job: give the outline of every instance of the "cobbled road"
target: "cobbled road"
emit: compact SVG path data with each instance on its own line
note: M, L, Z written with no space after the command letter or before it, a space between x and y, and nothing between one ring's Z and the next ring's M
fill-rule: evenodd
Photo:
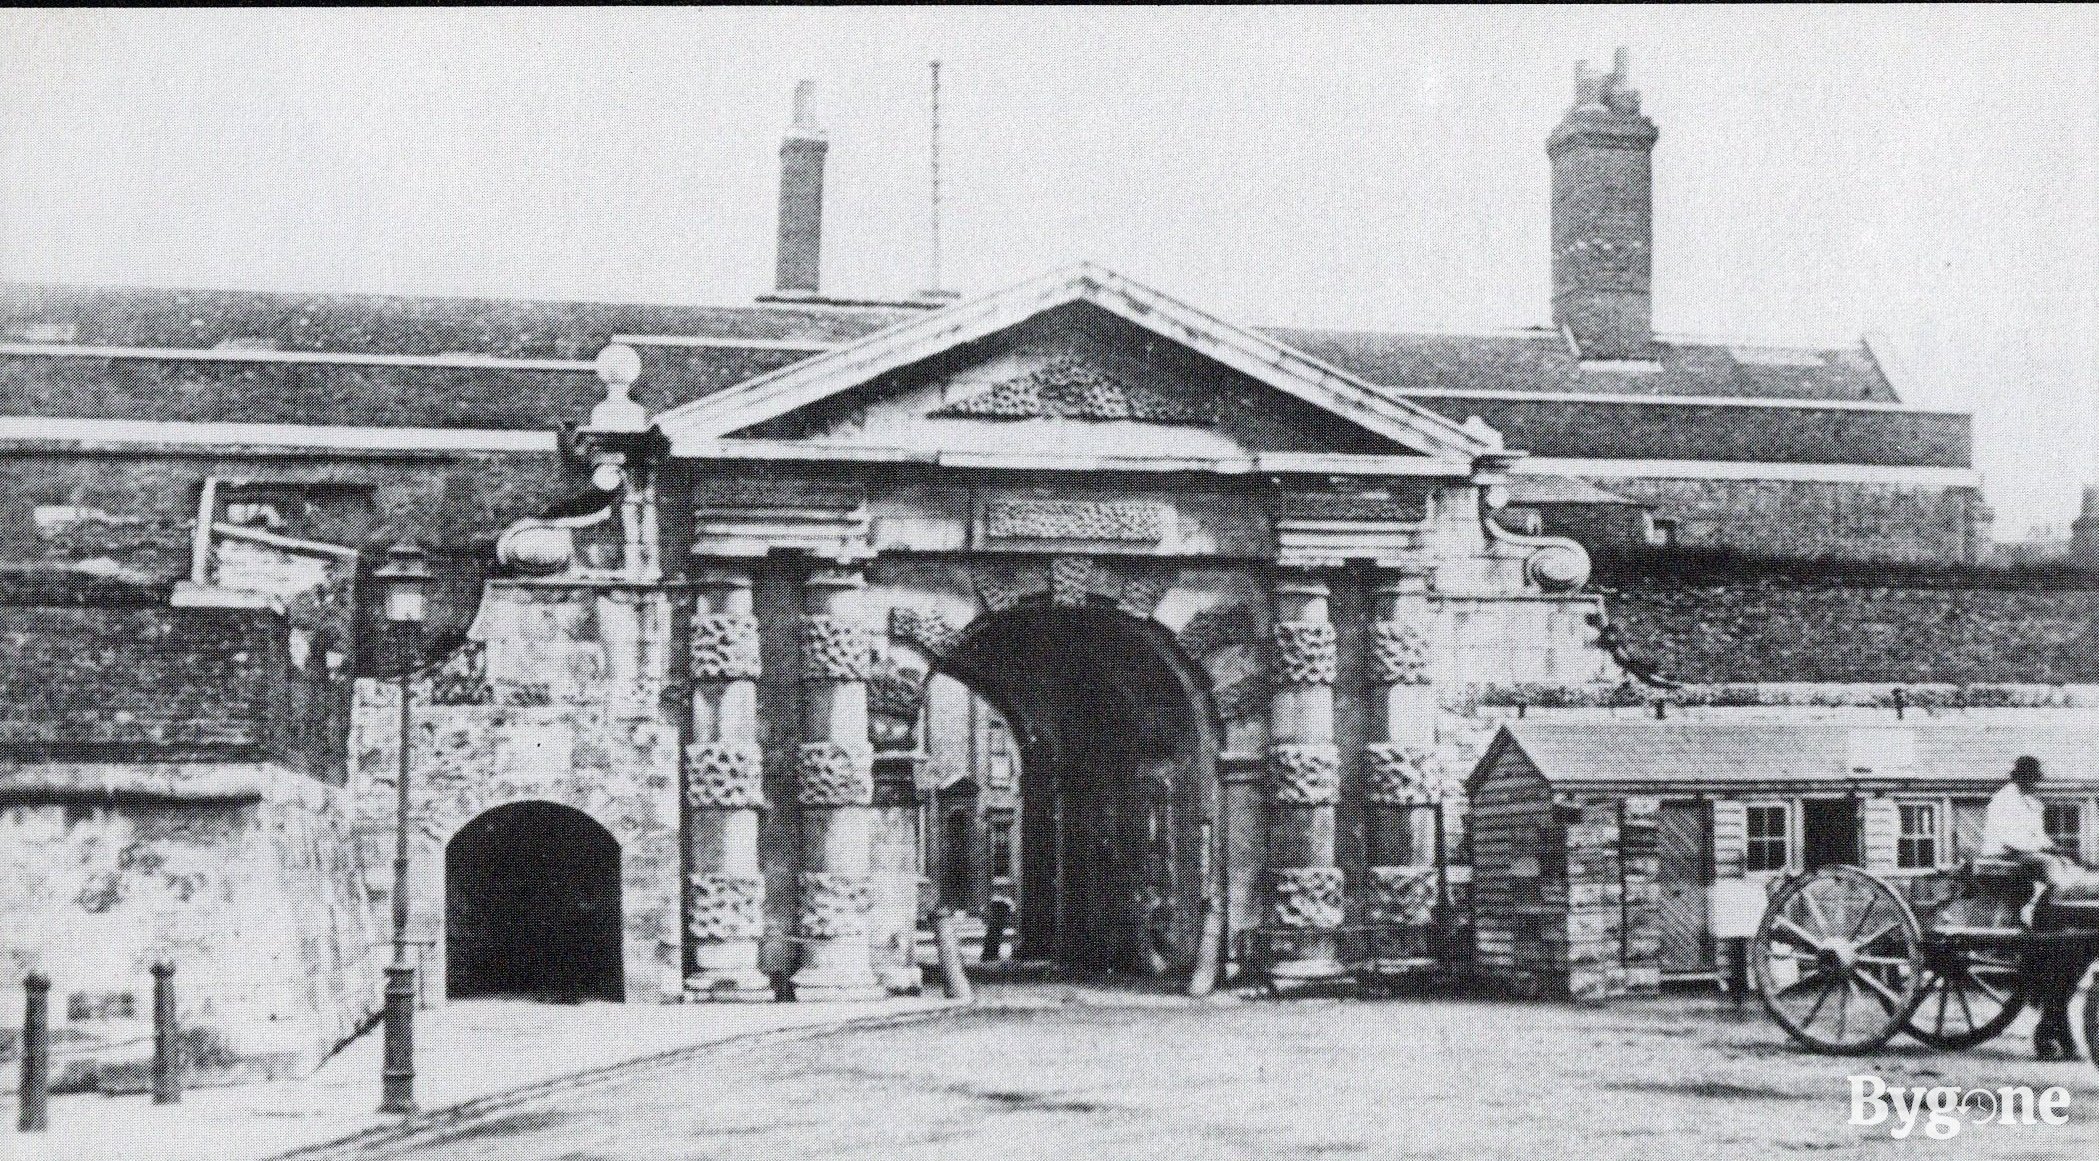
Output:
M1710 997L1677 997L1605 1008L1464 1000L1218 1000L1199 1002L1058 985L986 990L984 1006L943 1020L721 1052L515 1108L360 1155L531 1161L852 1158L1028 1159L1373 1158L1671 1159L1812 1156L1818 1157L2099 1158L2099 1072L2089 1064L2038 1063L2025 1056L2030 1015L2006 1038L1967 1053L1932 1052L1901 1040L1866 1058L1819 1057L1798 1051L1759 1013L1740 1018ZM1953 1140L1927 1140L1922 1118L1908 1139L1892 1139L1890 1125L1853 1127L1848 1075L1871 1073L1892 1085L2067 1087L2071 1122L2062 1126L1963 1123Z

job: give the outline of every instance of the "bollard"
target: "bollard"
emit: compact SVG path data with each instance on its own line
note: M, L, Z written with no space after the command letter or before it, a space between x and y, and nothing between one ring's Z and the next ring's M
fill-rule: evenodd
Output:
M382 1064L382 1113L407 1114L417 1111L413 1093L415 1074L413 1062L413 1010L416 987L416 969L403 963L396 963L385 968Z
M48 1131L49 1047L48 1010L49 979L41 974L32 972L24 979L25 1009L23 1026L18 1128L23 1132Z
M948 998L967 1003L973 1002L973 992L964 968L956 927L957 916L951 912L943 912L935 917L935 937L945 992Z
M1187 995L1197 998L1208 996L1213 992L1217 981L1223 932L1223 915L1213 894L1206 892L1202 898L1198 942L1195 961L1187 989Z
M154 1035L154 1051L152 1065L152 1099L154 1104L171 1104L180 1102L181 1084L179 1057L179 1042L173 983L174 964L163 961L153 964L151 970L154 980L153 1007Z

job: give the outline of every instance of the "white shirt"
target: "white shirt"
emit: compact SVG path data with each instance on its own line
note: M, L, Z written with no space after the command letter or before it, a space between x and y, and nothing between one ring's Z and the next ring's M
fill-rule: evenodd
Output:
M1981 841L1984 857L2001 858L2048 849L2051 845L2044 824L2043 803L2014 783L2007 783L1990 800L1985 818Z

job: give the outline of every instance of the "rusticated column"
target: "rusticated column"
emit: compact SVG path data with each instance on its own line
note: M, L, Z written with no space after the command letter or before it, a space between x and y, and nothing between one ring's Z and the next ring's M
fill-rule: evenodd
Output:
M804 841L797 914L803 964L793 977L796 999L865 999L885 995L872 968L870 938L873 757L869 734L867 680L873 659L871 636L862 621L861 596L866 582L859 570L838 568L819 570L807 580L799 636L805 739L798 748L796 778Z
M688 811L686 922L694 950L693 969L685 981L688 1000L763 1001L775 998L771 985L759 967L759 942L763 932L764 881L758 855L759 812L764 808L758 728L757 679L760 674L760 646L749 575L742 570L708 570L700 579L691 635L690 670L694 688L691 739L683 754L683 785Z
M1419 575L1403 574L1392 577L1374 590L1369 631L1368 681L1370 686L1370 710L1364 758L1368 873L1366 918L1376 924L1427 924L1441 894L1437 818L1441 789L1435 739L1436 698L1428 670L1430 613L1424 580Z
M1336 638L1329 611L1329 588L1323 580L1301 574L1282 576L1274 585L1274 683L1269 722L1269 815L1267 854L1271 891L1270 926L1302 933L1279 945L1279 958L1269 969L1277 980L1304 981L1341 975L1334 936L1319 934L1341 926L1343 882L1335 857L1335 805L1338 795L1338 756L1334 742Z

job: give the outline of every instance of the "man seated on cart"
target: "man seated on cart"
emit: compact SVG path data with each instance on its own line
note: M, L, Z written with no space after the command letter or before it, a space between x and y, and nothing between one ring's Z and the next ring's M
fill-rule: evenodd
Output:
M2045 831L2043 803L2034 795L2043 778L2041 762L2030 755L2015 760L2008 782L1990 799L1980 844L1983 858L2016 862L2040 884L2046 884L2050 898L2099 899L2099 876L2081 865L2073 855L2059 850ZM2041 1018L2035 1030L2035 1053L2040 1060L2069 1059L2073 1053L2067 1009L2076 982L2074 969L2059 964L2031 964L2035 981L2046 982L2042 994L2036 996Z

